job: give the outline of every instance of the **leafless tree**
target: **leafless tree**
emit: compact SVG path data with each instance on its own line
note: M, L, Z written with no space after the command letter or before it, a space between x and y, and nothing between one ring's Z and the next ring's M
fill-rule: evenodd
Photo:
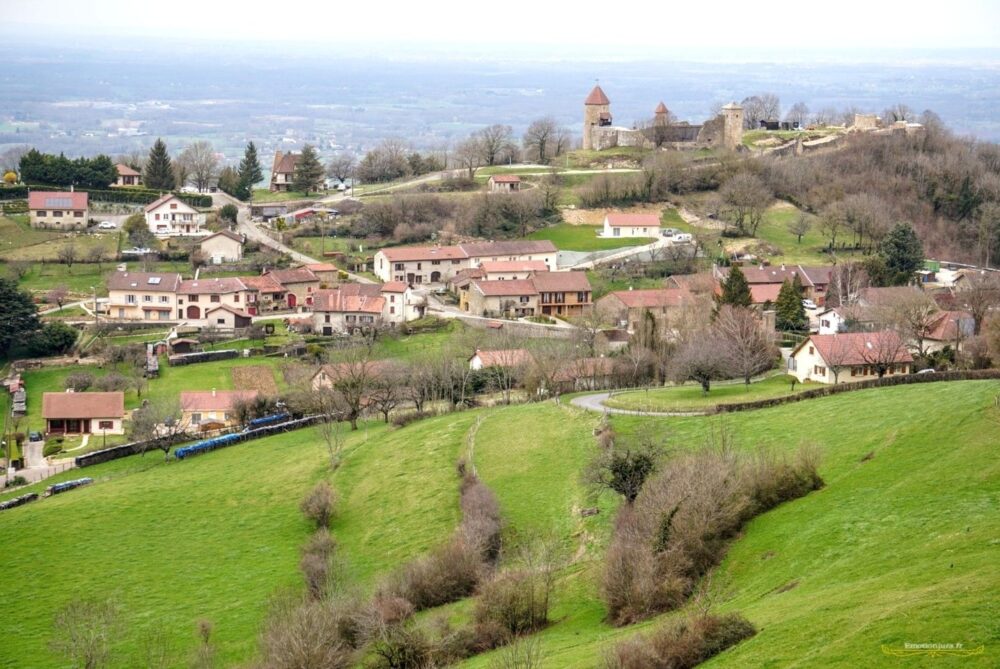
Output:
M797 102L790 108L786 115L786 120L791 123L797 123L800 128L805 126L809 113L809 108L804 102Z
M53 303L57 304L58 308L61 310L68 296L69 292L68 286L61 284L53 288L46 293L46 302L51 304Z
M11 260L6 263L8 272L14 279L18 281L28 274L32 267L32 262L25 260Z
M814 123L819 126L826 126L835 124L840 116L836 108L830 107L825 107L814 112L812 118Z
M732 222L741 235L755 236L767 208L773 200L773 193L761 178L749 172L744 171L737 174L724 183L719 190L719 194L723 208L723 212L727 219Z
M344 412L344 419L350 422L352 430L357 430L359 421L379 371L379 364L371 359L371 349L365 345L356 345L339 352L333 352L330 358L330 364L325 367L329 372L332 389L338 392Z
M833 334L829 341L829 346L823 351L823 360L827 363L827 367L834 376L834 384L839 383L839 374L848 368L857 357L856 352L853 347L853 341L850 337L839 334Z
M840 202L835 202L826 208L822 213L820 217L820 230L829 240L829 244L828 248L832 251L835 248L838 235L847 227L847 223L844 208Z
M462 169L466 171L468 179L473 179L477 170L482 166L482 153L481 140L475 137L470 137L459 144L453 153L453 157L456 162Z
M709 331L705 331L699 335L693 337L681 345L677 352L671 360L670 371L671 377L675 382L682 383L689 380L698 382L706 395L710 390L711 381L726 378L727 368L725 358L725 347L716 333Z
M924 357L926 339L937 319L938 307L934 299L922 291L915 290L904 292L897 296L889 303L877 309L885 312L876 316L876 320L892 324L896 330L903 334L916 344L918 355Z
M171 161L171 166L174 173L176 186L179 189L187 185L192 169L190 165L187 161L183 151Z
M856 340L861 359L874 368L879 378L883 377L900 359L906 352L906 343L894 330L884 328L868 337Z
M810 218L806 213L802 212L796 217L789 221L787 228L790 233L796 236L797 240L797 243L801 244L802 237L810 231L812 223Z
M337 180L343 183L351 176L356 163L356 159L354 155L346 152L342 152L334 155L331 160L327 163L326 172L329 177Z
M547 117L533 121L530 125L523 136L523 145L530 159L542 164L547 164L551 158L558 154L555 146L558 140L559 128L557 121L552 117Z
M778 358L778 352L770 336L764 330L754 313L748 308L725 305L719 311L712 327L717 336L726 365L730 374L742 378L748 387L753 377L772 368Z
M144 454L148 449L157 449L163 451L165 460L168 458L171 446L176 443L187 428L182 422L183 412L178 398L158 398L144 401L141 407L133 411L131 421L129 421L129 432L131 439L141 444L140 452Z
M218 159L211 144L206 141L196 141L184 149L178 159L189 167L195 187L200 191L205 191L210 187L218 172Z
M887 123L891 123L899 121L910 121L916 118L916 113L906 105L901 103L898 103L887 108L883 112L882 117Z
M102 264L106 257L107 253L105 248L101 246L95 246L87 251L87 261L91 263L96 263L98 266L98 272L102 271Z
M61 262L67 265L68 268L71 268L77 258L77 251L74 240L70 239L58 250L58 257Z
M382 414L384 421L388 424L390 413L402 403L404 397L402 387L404 380L400 374L382 372L373 382L368 395L368 406Z
M501 156L505 153L509 154L513 141L512 129L509 125L495 124L477 131L475 135L480 153L481 162L489 166L497 164Z
M744 124L746 128L751 129L757 128L762 120L777 120L780 116L780 100L777 95L770 93L760 93L744 99L741 104L744 111Z
M114 600L72 600L56 613L51 646L53 650L71 661L74 666L86 669L98 669L109 665L112 657L112 645L121 631L122 627L120 608Z
M968 273L965 278L966 285L956 295L959 301L968 309L974 320L974 334L977 335L981 333L984 320L990 311L1000 306L1000 273L994 272Z
M836 306L849 307L855 305L858 301L861 291L869 285L867 274L860 263L837 263L831 271L830 282L825 302L829 306Z

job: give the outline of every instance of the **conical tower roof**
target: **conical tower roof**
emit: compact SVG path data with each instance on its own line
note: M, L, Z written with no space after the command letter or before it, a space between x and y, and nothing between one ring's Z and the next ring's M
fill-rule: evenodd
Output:
M595 85L595 86L588 96L585 101L585 105L610 105L610 101L599 85Z
M664 114L668 112L668 110L664 103L661 101L656 108L655 111L656 114Z

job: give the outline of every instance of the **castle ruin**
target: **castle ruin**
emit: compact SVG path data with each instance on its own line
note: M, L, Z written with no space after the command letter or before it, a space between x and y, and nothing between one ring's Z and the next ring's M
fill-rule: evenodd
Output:
M730 150L737 150L742 144L743 122L743 108L734 102L722 107L720 114L700 125L672 121L668 110L662 100L656 108L649 127L637 128L614 127L609 98L597 84L584 101L583 150L599 150L622 146L630 146L650 148L663 148L690 149L720 146Z

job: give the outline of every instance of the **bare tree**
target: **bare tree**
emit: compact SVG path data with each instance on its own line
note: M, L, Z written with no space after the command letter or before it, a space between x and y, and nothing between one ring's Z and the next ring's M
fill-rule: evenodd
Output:
M763 329L755 314L749 308L724 305L718 312L713 328L718 337L729 374L742 378L748 387L753 377L772 368L778 358L778 352L770 336Z
M556 154L555 150L559 131L558 122L552 117L546 117L534 121L530 124L523 137L522 143L530 158L542 164L546 164Z
M167 398L159 398L152 400L146 400L140 408L133 411L131 421L129 421L129 433L132 440L142 444L140 451L143 455L148 449L157 449L163 451L165 460L168 458L171 446L178 441L187 428L182 422L183 412L177 397L171 399Z
M804 102L797 102L790 108L786 115L786 120L792 123L798 123L798 127L804 127L809 114L809 108Z
M403 379L401 374L383 371L374 379L368 394L368 406L382 414L384 421L388 424L390 413L402 403L404 395L402 389Z
M726 378L727 368L725 357L725 346L720 340L717 334L711 331L707 331L693 337L682 345L671 360L670 371L672 379L676 382L681 383L692 380L700 384L704 394L710 392L711 381Z
M846 228L846 221L845 212L841 202L838 201L827 207L822 213L820 219L820 230L829 240L829 245L828 247L831 251L835 249L837 238L840 233Z
M901 102L884 109L882 117L887 123L893 123L899 121L909 121L916 118L916 113L906 105Z
M67 265L68 268L71 268L77 258L77 251L74 240L70 239L58 250L58 257L61 262Z
M896 331L889 329L883 329L855 340L861 358L866 363L874 368L879 378L884 377L895 365L900 363L906 353L906 344Z
M110 664L112 653L112 644L121 632L121 621L120 608L113 600L72 600L55 615L53 635L51 642L52 649L70 660L74 666L84 669L99 669Z
M218 172L218 159L211 144L206 141L197 141L186 147L178 159L189 167L195 187L200 191L205 191L210 187Z
M380 369L379 364L371 359L371 351L367 345L356 345L340 352L334 352L331 356L331 363L325 366L330 378L331 388L339 394L344 420L350 422L352 430L358 430L358 421L363 412Z
M836 306L849 307L857 304L861 291L869 285L867 274L860 263L838 263L831 271L830 282L825 302L829 306Z
M56 303L58 307L61 310L69 293L68 286L61 284L53 288L47 292L45 298L47 303Z
M356 158L352 153L342 152L334 155L331 160L327 163L326 172L329 177L345 183L347 178L351 176L356 163Z
M964 287L957 293L957 297L972 315L974 322L973 334L977 335L981 333L984 320L990 311L1000 306L1000 273L994 272L967 273Z
M98 266L98 272L102 271L102 264L106 257L107 253L105 248L101 246L95 246L87 251L87 261L91 263L96 263Z
M473 179L477 170L482 166L482 153L481 140L475 137L470 137L459 144L455 149L453 156L458 165L467 172L468 179Z
M804 212L802 212L793 219L789 221L787 228L790 233L796 236L798 244L801 244L802 238L804 235L808 233L812 225L810 217Z
M826 363L827 368L834 374L834 384L839 383L839 375L853 363L857 357L852 338L841 334L833 334L829 340L829 345L823 352L823 359Z
M770 93L759 93L759 94L748 97L741 102L744 112L744 126L748 129L755 129L760 125L760 121L773 120L780 118L780 100L777 95Z
M509 125L495 124L477 131L475 135L480 153L480 158L482 162L489 166L497 164L501 155L505 153L509 154L513 143L512 129Z
M773 199L773 193L761 178L749 172L744 171L737 174L724 183L719 192L724 214L735 226L740 235L755 236L764 214Z

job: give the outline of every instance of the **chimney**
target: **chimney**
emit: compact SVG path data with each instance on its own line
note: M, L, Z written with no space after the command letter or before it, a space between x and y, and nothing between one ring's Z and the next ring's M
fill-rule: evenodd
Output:
M74 185L71 184L70 187L70 192L73 193L74 191Z
M212 397L216 397L216 389L214 388L212 388L211 393L212 393Z
M784 263L783 262L780 266L781 271L785 271L786 268Z

